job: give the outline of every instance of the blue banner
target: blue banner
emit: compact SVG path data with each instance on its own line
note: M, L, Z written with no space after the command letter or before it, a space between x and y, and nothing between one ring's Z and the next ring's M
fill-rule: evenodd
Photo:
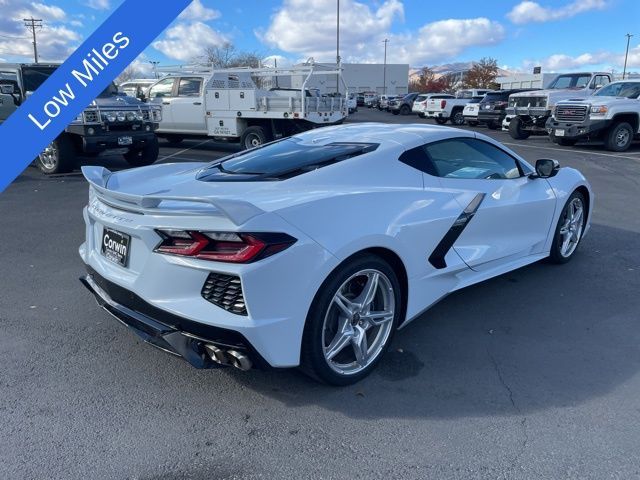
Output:
M78 115L190 4L192 0L174 0L163 2L148 0L125 0L117 10L56 70L0 127L0 193L4 190Z

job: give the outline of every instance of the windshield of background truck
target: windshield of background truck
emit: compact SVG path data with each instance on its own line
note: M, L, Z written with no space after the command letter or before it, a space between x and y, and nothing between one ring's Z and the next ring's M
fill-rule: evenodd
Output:
M112 82L98 95L98 98L109 98L113 96L118 94L118 89L115 84Z
M549 86L550 89L560 89L581 88L585 88L588 84L591 78L591 74L568 74L558 76Z
M24 85L23 86L25 92L34 92L58 67L26 66L22 68L22 77Z
M624 83L612 83L602 88L595 93L594 96L605 96L624 97L632 99L638 98L640 95L640 82L626 82Z

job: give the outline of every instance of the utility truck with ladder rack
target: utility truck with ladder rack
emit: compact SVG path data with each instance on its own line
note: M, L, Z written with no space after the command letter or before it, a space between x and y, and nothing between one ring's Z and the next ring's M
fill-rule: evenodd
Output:
M189 137L209 137L230 141L239 141L243 148L253 148L269 141L321 126L341 123L348 114L348 93L340 67L312 63L288 68L247 68L215 69L205 66L168 67L167 75L149 88L148 101L162 105L163 116L156 135L176 144ZM319 83L323 83L329 79L340 82L344 94L333 96L321 96L314 87Z

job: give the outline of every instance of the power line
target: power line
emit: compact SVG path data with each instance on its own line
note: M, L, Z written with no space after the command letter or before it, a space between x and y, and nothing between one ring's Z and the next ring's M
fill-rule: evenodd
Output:
M4 35L0 34L0 37L10 39L26 39L31 38L27 36L25 37L20 37Z
M34 54L35 63L38 63L37 43L36 34L36 29L42 29L43 25L42 24L42 19L35 19L32 17L29 19L22 19L25 23L25 27L30 30L31 30L33 38L33 42Z

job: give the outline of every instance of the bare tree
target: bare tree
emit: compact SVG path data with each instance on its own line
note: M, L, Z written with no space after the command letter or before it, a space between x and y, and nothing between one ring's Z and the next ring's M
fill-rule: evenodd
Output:
M495 78L497 77L498 71L497 60L493 58L484 57L479 61L474 63L473 67L468 71L464 78L463 83L463 88L491 88L495 83Z
M212 65L213 68L224 68L247 67L257 68L261 66L261 58L263 57L256 52L248 52L238 51L233 44L227 42L220 46L207 47L203 55L198 59Z
M133 79L139 76L138 72L134 66L131 64L126 67L114 81L118 86L122 83Z

